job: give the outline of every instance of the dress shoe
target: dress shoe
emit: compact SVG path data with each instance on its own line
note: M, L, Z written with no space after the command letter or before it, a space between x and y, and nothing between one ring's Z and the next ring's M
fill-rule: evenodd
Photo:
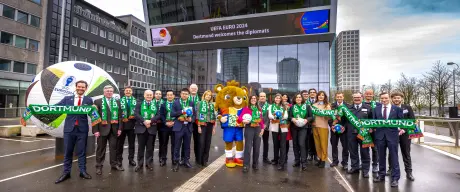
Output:
M367 172L362 172L363 179L364 178L369 178L369 173Z
M414 181L415 179L413 175L411 174L413 173L408 172L410 173L406 173L406 178L411 181Z
M313 165L317 166L320 166L321 162L322 161L315 161L317 162Z
M264 158L266 159L263 159L263 163L270 164L271 164L271 162L268 158Z
M91 179L92 177L86 172L80 172L80 175L79 176L84 179Z
M391 169L390 169L386 172L386 176L390 176L391 174Z
M182 166L185 164L184 160L183 159L179 161L179 165Z
M247 173L248 171L248 167L246 166L244 166L242 170L243 173Z
M132 166L136 166L136 162L133 160L129 160L129 165Z
M338 165L339 164L334 162L330 164L330 167L334 167Z
M291 166L296 167L300 167L300 162L296 162Z
M178 172L179 168L180 165L176 162L172 169L173 172Z
M202 166L205 167L207 167L208 166L208 162L203 162Z
M353 169L353 168L347 171L348 174L354 174L359 173L359 170L357 169Z
M320 165L317 167L321 168L325 168L325 161L320 161Z
M193 167L190 162L189 163L188 161L184 163L184 167L189 168L193 168Z
M147 165L146 167L149 171L153 171L153 165Z
M101 175L102 173L102 168L96 168L96 175Z
M272 160L271 163L273 165L277 165L278 163L278 161L276 160Z
M62 182L66 180L71 178L70 173L66 173L68 174L64 174L59 177L55 182L55 184L61 183Z
M377 166L373 166L372 171L374 173L375 173L379 172L379 168Z
M391 180L391 187L398 187L398 181L397 180L393 180L392 182Z
M172 161L172 165L175 166L177 163L178 162Z
M385 180L385 178L378 176L374 178L373 181L375 183L384 182Z
M114 170L123 171L124 171L124 168L118 165L110 167Z
M257 164L253 164L252 166L253 170L258 170L259 169Z
M302 171L306 171L307 169L307 165L308 164L304 163L302 165Z
M308 161L312 161L313 159L314 158L310 155L308 155L307 159Z
M349 170L348 169L348 165L342 165L342 169L345 171Z
M280 165L282 164L278 165L277 169L280 171L283 171L284 169L284 165Z
M160 161L159 165L160 163L160 167L162 167L166 165L166 162L164 161Z
M135 172L139 172L143 167L142 165L139 165L135 167Z

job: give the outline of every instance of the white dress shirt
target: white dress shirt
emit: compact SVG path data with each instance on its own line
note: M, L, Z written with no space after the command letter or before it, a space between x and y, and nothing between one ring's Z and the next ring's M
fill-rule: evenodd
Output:
M78 101L80 96L81 97L81 103L80 103L82 106L83 102L83 97L85 96L81 96L77 95L78 94L74 95L74 106L78 106Z
M386 116L388 120L390 114L391 108L391 104L383 105L382 103L382 112L381 110L382 114L382 117L385 117L383 111L384 113L385 107L386 106L387 107Z

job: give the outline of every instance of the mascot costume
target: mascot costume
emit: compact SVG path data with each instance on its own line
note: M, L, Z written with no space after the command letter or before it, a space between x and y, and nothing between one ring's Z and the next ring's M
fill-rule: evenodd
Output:
M233 80L229 82L228 81L225 87L221 84L216 85L214 90L217 94L216 98L216 102L215 106L218 113L217 119L221 122L221 126L223 130L223 139L225 143L226 166L230 168L237 166L243 166L243 151L244 147L243 140L244 140L243 133L244 124L236 122L242 113L244 107L248 106L248 91L246 87L239 87L240 83ZM236 144L236 148L235 157L233 157L233 145L234 141Z

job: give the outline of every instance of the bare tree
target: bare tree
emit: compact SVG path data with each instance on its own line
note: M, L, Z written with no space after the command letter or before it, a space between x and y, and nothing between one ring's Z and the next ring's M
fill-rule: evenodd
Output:
M364 91L369 89L372 90L373 90L374 94L374 96L373 100L377 100L378 96L380 92L380 85L373 83L372 82L370 86L366 86L366 87Z
M433 92L429 87L429 85L427 89L427 85L428 83L423 79L421 79L417 81L417 83L416 87L414 94L413 101L412 101L414 105L417 110L419 115L421 114L421 110L424 108L429 106L430 110L430 116L431 114L431 108L434 103L434 102L429 100L429 98L434 98L429 96L434 95L429 93L432 92Z
M396 83L396 90L405 95L404 100L406 104L411 105L412 101L413 101L415 96L414 92L416 91L417 83L417 79L414 77L408 77L403 73L401 73L401 77Z
M434 94L438 105L438 111L439 116L443 117L444 115L444 106L446 103L446 99L449 92L450 84L452 83L451 81L452 75L446 67L447 66L443 65L439 60L435 62L433 67L432 67L431 71L426 74L425 73L425 78L431 83L433 83Z
M391 93L393 91L394 87L391 81L391 80L392 79L388 80L388 82L380 86L380 91L382 92L386 92Z

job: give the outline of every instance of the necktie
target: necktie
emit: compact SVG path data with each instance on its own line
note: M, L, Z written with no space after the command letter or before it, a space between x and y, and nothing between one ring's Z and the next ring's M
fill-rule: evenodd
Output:
M359 105L355 105L356 110L358 110L359 109Z
M384 106L383 117L385 119L387 119L387 106Z
M130 99L127 99L127 109L129 115L130 107Z
M77 106L81 106L81 97L80 95L78 101ZM78 118L75 123L75 125L79 126L78 125Z

